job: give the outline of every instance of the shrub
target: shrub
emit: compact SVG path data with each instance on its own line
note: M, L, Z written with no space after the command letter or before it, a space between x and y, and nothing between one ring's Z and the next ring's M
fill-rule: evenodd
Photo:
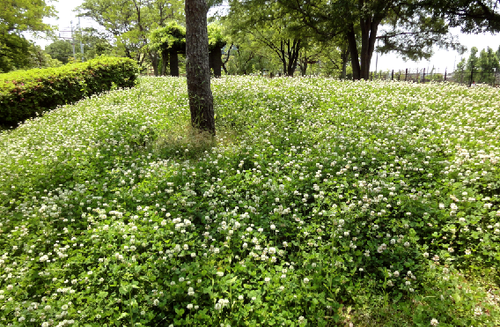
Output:
M75 102L87 96L109 90L114 87L129 87L134 86L137 76L137 66L134 60L123 58L112 58L103 57L83 63L66 65L62 67L45 69L36 69L25 71L19 71L0 75L0 125L12 125L31 117L41 114L46 111L56 108L57 106Z

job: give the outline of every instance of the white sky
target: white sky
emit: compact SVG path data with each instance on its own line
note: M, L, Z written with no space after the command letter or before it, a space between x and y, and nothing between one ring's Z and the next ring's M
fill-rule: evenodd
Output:
M391 53L383 55L378 55L374 52L371 65L371 70L390 70L419 69L425 68L427 72L434 67L436 72L444 73L445 69L452 70L458 64L462 57L468 57L468 52L462 55L455 51L449 51L436 49L432 58L428 61L413 62L411 61L406 62L395 53ZM61 36L66 37L70 37L71 20L74 28L78 23L78 19L73 11L76 7L82 4L84 0L59 0L53 3L58 13L58 19L46 19L45 22L57 26L61 32ZM455 30L454 34L458 35L460 42L469 49L475 45L479 50L489 47L496 51L500 45L500 35L485 34L473 35L462 34ZM95 26L92 20L85 18L80 18L80 23L82 28ZM52 41L38 40L35 42L43 47ZM376 63L378 56L378 63Z

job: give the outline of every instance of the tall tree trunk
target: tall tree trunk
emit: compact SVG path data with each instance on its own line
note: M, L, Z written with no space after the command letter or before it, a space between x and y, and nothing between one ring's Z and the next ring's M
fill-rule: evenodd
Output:
M353 25L352 25L347 33L347 37L349 46L349 50L351 59L351 64L353 72L353 78L354 80L358 80L361 78L361 74L359 60L355 34Z
M301 72L301 76L306 76L308 64L307 62L307 58L305 58L303 63L301 64L299 64L300 72Z
M161 54L162 60L161 71L161 75L164 76L166 75L166 69L168 65L168 61L169 57L168 54L168 50L162 50Z
M298 65L299 53L301 45L301 41L293 40L290 46L290 40L288 43L288 68L287 75L289 76L293 76L297 66Z
M208 7L205 0L185 0L186 29L186 62L187 84L190 110L191 114L191 123L193 127L203 131L207 131L215 136L215 126L213 102L213 98L210 86L209 53L208 48L207 17Z
M341 79L346 79L347 66L349 57L349 51L347 47L345 50L344 48L341 54L341 64L342 70L341 75Z
M371 60L374 49L378 27L379 22L376 21L375 18L370 18L368 19L361 19L360 21L362 42L361 57L361 71L360 78L365 79L365 80L369 79L370 65Z
M213 70L215 78L216 77L221 77L222 61L222 49L218 48L211 50L210 55L211 67Z
M158 55L156 53L152 53L150 52L149 54L150 58L153 68L154 76L158 76L159 74L158 70L159 60Z
M170 55L170 75L173 76L179 76L178 57L178 50L176 47L172 47L170 50L169 57Z

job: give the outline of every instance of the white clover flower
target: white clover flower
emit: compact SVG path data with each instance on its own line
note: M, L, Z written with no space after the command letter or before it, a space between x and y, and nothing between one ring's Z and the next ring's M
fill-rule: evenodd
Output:
M307 277L303 279L303 281L305 284L310 283L308 282L310 281Z
M431 318L430 325L433 326L437 326L439 323L437 319L433 318L432 320Z
M193 304L188 304L186 308L189 310L191 310L193 308Z
M393 274L395 277L399 277L400 274L399 271L394 271Z

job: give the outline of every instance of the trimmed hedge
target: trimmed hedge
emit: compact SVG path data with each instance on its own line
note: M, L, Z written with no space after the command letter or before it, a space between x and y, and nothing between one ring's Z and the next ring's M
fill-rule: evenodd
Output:
M126 58L102 57L83 63L71 64L56 68L42 69L36 69L0 74L0 125L6 126L15 125L19 122L57 107L57 106L75 102L87 96L109 90L113 87L131 87L135 85L138 74L137 64L134 60Z

